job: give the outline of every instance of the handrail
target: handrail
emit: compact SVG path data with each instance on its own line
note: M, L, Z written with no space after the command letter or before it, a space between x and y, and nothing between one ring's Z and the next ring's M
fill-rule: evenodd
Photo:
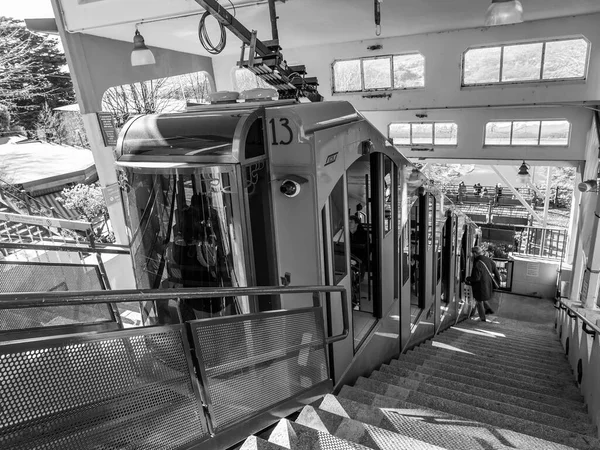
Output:
M572 308L568 305L562 300L557 300L558 308L555 301L555 308L559 309L567 310L568 317L574 318L578 318L582 320L582 327L584 332L591 335L600 335L600 327L590 322L587 318L577 311Z
M286 286L284 287L223 287L218 289L198 288L185 288L156 290L152 289L132 290L88 291L38 292L0 294L0 310L7 309L96 304L101 303L120 303L179 299L196 299L221 297L312 293L315 301L322 308L321 299L318 293L330 293L339 292L341 295L343 330L340 334L326 338L327 345L345 339L349 333L349 318L347 310L348 306L346 288L339 286Z

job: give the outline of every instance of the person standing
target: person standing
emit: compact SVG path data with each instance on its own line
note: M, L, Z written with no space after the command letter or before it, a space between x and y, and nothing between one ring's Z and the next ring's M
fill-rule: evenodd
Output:
M459 204L463 204L466 193L466 186L464 182L465 181L461 181L458 187L458 202Z
M356 211L355 215L360 221L360 223L365 223L367 222L366 218L366 214L363 211L363 205L360 203L359 202L356 206Z
M502 197L503 193L503 189L501 184L499 183L497 183L495 187L495 206L498 206Z
M486 314L495 314L488 302L493 298L494 284L500 286L501 278L495 263L492 259L483 254L483 250L480 247L476 246L472 248L472 253L474 258L471 276L467 278L467 283L471 285L474 298L476 302L477 311L482 322L486 322Z

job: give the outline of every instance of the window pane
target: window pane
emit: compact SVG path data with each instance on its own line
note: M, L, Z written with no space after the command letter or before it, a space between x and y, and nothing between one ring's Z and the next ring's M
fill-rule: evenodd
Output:
M513 81L517 81L536 80L540 79L540 75L542 51L543 43L530 44L505 46L504 51L502 81L506 82Z
M543 77L545 79L580 78L585 77L585 69L587 58L588 43L584 38L575 40L548 42L546 48Z
M511 129L511 122L491 122L486 124L485 139L485 145L510 145Z
M399 55L393 57L394 79L394 88L407 88L424 87L425 83L424 77L425 67L425 60L423 56L419 54L414 54L412 55Z
M333 68L334 72L333 74L334 78L334 88L335 92L361 91L361 85L360 60L351 60L349 61L336 61Z
M410 145L410 124L406 123L397 123L389 125L389 137L393 139L393 143L396 145Z
M336 284L342 280L347 274L346 254L346 248L344 236L344 193L343 176L335 186L330 196L332 244L334 251L334 259L333 263L334 275L334 283Z
M570 124L568 121L542 121L541 130L540 145L569 145Z
M435 123L435 145L457 145L457 125L454 123Z
M386 234L392 229L392 216L393 212L392 205L392 191L393 187L392 182L393 169L394 164L392 160L388 157L384 155L384 230Z
M367 59L363 60L364 80L364 89L372 89L391 88L391 68L390 66L391 62L390 58L379 58L377 59Z
M235 78L234 85L237 91L240 92L247 90L258 88L273 88L271 86L249 70L245 68L240 68L235 71Z
M464 56L463 81L464 85L490 83L495 83L500 81L500 61L501 47L489 47L491 48L472 49L467 51Z
M433 126L432 122L427 124L412 124L412 144L433 144Z
M512 145L538 145L538 141L540 126L540 121L515 121L513 124L513 128Z

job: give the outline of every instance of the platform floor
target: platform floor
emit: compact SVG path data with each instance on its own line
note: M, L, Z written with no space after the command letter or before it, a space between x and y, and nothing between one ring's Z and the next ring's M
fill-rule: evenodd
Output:
M553 324L555 317L555 310L552 306L554 301L553 299L543 299L518 295L502 292L496 292L493 299L490 303L496 313L490 317L502 318L528 322L539 324Z

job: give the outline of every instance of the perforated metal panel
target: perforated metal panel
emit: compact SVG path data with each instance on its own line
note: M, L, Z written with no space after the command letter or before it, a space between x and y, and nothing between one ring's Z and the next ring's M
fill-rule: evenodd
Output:
M204 369L203 378L212 408L212 421L217 431L290 398L328 379L321 307L301 310L228 317L192 323L197 355Z
M0 293L64 291L75 290L100 290L104 289L97 266L90 265L17 262L0 261ZM110 308L107 304L96 304L96 305L53 307L0 310L0 331L74 324L88 323L113 320Z
M0 373L2 400L0 411L0 449L80 449L85 448L108 449L181 449L207 435L201 404L190 375L187 346L183 340L181 326L142 330L113 332L95 336L63 338L0 346Z
M27 292L67 291L86 290L100 290L104 289L97 266L92 265L45 263L0 261L0 293Z

